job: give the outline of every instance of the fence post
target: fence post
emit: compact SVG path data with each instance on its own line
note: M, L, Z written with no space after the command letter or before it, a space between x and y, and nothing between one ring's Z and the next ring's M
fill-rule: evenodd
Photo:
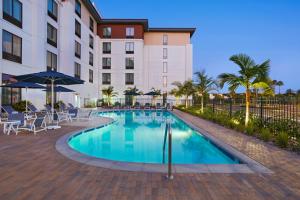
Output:
M229 102L230 106L229 111L230 117L232 117L232 98L229 98Z
M260 115L261 125L263 125L263 97L260 97Z
M215 113L215 100L214 98L212 102L213 104L213 113Z

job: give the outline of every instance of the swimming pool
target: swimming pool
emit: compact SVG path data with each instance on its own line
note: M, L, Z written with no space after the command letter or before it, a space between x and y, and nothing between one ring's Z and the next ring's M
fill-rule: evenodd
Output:
M72 137L68 142L69 146L74 150L83 154L93 157L116 161L139 163L161 164L167 161L168 154L166 146L165 153L163 150L164 136L165 132L166 120L171 121L172 135L172 145L173 149L172 154L174 164L238 164L239 161L223 151L202 135L188 126L188 125L171 113L166 111L138 111L129 111L107 112L99 113L100 116L113 118L115 122L107 126L87 131L82 134L78 134Z

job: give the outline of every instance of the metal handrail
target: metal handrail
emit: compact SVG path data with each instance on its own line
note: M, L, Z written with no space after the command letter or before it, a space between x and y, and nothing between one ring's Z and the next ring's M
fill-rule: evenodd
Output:
M167 122L166 125L164 138L163 151L163 163L165 163L165 152L167 137L168 135L168 172L167 177L170 181L171 180L173 179L172 170L172 138L171 123L169 122Z

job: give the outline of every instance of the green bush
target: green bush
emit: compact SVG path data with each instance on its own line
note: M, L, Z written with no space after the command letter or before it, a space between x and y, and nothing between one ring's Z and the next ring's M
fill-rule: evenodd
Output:
M289 137L287 133L285 132L281 132L276 136L276 140L275 140L277 145L282 148L286 148L288 145Z
M21 101L19 102L18 102L12 105L12 106L15 110L19 112L23 112L26 111L26 101ZM29 100L28 102L27 100L28 104L30 104Z
M250 123L246 128L245 131L247 135L252 135L250 136L254 135L255 131L253 124Z
M272 135L269 129L267 128L263 128L262 130L261 128L260 137L261 139L266 142L270 141L270 140L272 137Z

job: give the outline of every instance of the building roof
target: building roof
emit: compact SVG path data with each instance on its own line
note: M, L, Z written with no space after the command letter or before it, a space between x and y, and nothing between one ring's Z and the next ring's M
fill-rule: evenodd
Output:
M192 37L196 30L196 28L149 28L148 31L151 32L167 32L182 33L190 33L191 38Z
M97 22L98 24L101 20L101 16L99 12L94 5L90 0L81 0L82 2L91 14L93 17Z
M147 31L148 29L148 19L102 19L99 24L118 24L135 25L142 25L144 27L144 31Z

